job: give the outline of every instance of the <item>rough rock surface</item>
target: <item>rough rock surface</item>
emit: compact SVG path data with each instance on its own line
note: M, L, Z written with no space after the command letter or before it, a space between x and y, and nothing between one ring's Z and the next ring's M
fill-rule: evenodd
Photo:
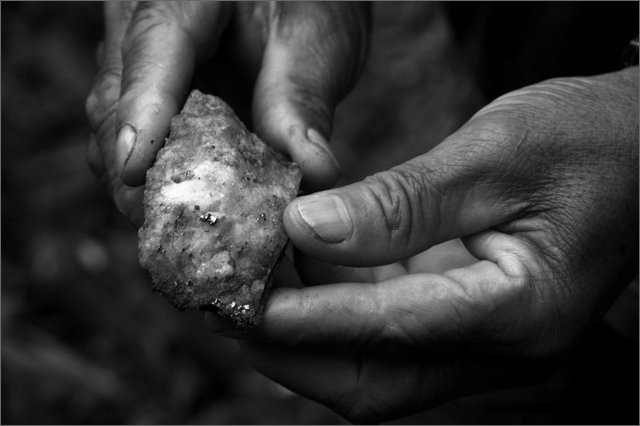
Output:
M165 145L159 152L154 166L148 171L144 199L145 221L139 232L139 258L142 265L151 273L154 289L162 294L178 309L210 309L240 329L248 329L260 323L271 272L288 241L282 223L282 214L286 205L296 196L301 176L299 167L268 146L245 128L228 105L218 98L193 91L180 114L172 118L170 135Z

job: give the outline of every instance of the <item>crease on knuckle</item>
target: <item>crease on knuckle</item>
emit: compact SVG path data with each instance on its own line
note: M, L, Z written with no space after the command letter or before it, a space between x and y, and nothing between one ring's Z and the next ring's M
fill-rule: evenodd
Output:
M403 165L384 172L375 174L365 179L366 187L384 219L384 228L387 234L389 243L402 244L410 251L417 248L425 248L431 234L436 233L442 219L442 213L436 210L429 210L429 205L440 205L442 199L446 198L447 193L438 183L443 179L436 175L438 171L429 169L423 164L404 163Z
M147 49L150 43L157 43L157 40L151 38L162 34L169 35L174 38L183 38L189 41L193 47L197 49L194 31L198 33L198 28L193 24L197 17L195 12L185 10L189 8L179 4L175 4L171 2L153 2L149 4L142 3L138 8L131 24L128 28L121 45L121 55L124 62L131 62L131 58L136 58L136 62L145 63L139 59L148 57Z
M400 231L407 237L411 234L411 229L405 229L408 221L410 225L410 220L412 207L405 186L405 179L400 173L391 171L377 173L364 179L364 190L368 193L368 197L373 203L373 207L377 210L382 221L379 225L387 235L390 245Z
M95 82L85 102L85 111L89 121L90 127L96 132L107 118L116 105L118 99L120 87L120 68L116 66L110 66L100 70Z
M330 124L333 118L332 109L333 101L326 98L325 96L328 92L325 88L321 87L322 81L311 77L307 75L297 74L292 74L288 76L288 80L294 85L295 89L291 94L294 101L301 110L313 116L313 124L323 127L317 130L327 134L330 132Z
M429 210L429 204L440 205L439 201L447 195L445 191L435 183L439 178L429 179L432 173L421 166L406 163L399 167L367 177L364 181L366 183L365 187L383 219L380 229L386 232L389 246L393 244L402 244L410 251L419 248L425 248L430 235L429 230L437 231L442 215L438 212Z
M85 104L85 112L89 120L90 126L94 131L99 125L100 107L100 102L99 97L94 88L89 94L86 99Z

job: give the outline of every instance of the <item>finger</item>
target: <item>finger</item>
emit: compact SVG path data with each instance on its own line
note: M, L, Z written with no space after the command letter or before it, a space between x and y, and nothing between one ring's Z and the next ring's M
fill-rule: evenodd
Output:
M269 297L269 293L272 289L284 287L287 288L302 288L303 286L290 254L290 246L285 250L285 254L282 258L275 266L270 279L271 290L270 288L264 297ZM213 312L207 311L204 315L204 322L207 328L214 333L220 336L241 339L247 336L247 332L237 330L230 322L221 318Z
M478 261L478 258L474 257L465 247L460 239L455 239L434 246L424 252L410 258L405 262L408 270L412 273L436 273L441 274L449 270L468 266Z
M300 253L297 257L297 265L299 269L300 275L306 285L314 285L327 284L341 282L364 283L374 283L382 281L402 275L406 275L407 269L399 263L396 263L373 267L352 267L334 264L317 259Z
M269 300L259 335L260 339L269 344L296 346L305 345L340 348L344 350L369 350L394 355L411 346L412 351L433 353L439 351L454 350L462 345L471 346L476 342L478 352L488 347L487 342L498 342L500 348L516 349L518 345L510 340L514 335L527 334L519 319L526 315L534 304L534 289L529 278L534 273L529 269L540 268L539 264L525 262L520 257L530 255L525 246L519 245L507 236L493 241L492 255L497 256L498 262L485 260L463 268L450 270L443 274L413 274L390 279L375 285L350 283L317 286L300 289L278 289ZM514 245L518 247L517 251L509 252Z
M86 157L91 170L94 175L98 180L102 180L102 179L106 173L106 170L103 156L94 134L91 134L89 138L89 142L87 146Z
M298 252L296 258L301 278L308 285L315 285L341 282L364 283L376 283L411 273L442 273L446 271L471 265L479 260L470 254L460 240L456 239L435 246L404 261L373 267L351 267L329 263Z
M91 137L87 150L88 159L90 165L102 184L106 187L112 196L118 209L138 227L142 221L142 198L143 188L137 188L124 186L118 173L113 167L115 155L115 137L114 128L116 108L120 92L122 69L121 46L123 38L134 11L136 2L105 2L104 6L105 24L105 38L98 51L99 71L94 85L86 101L86 110L95 137Z
M462 241L470 254L480 259L485 259L498 265L507 275L516 277L526 275L528 271L536 271L535 275L539 275L539 271L543 270L544 260L538 253L538 250L531 246L525 240L492 230L488 230L465 238ZM509 256L505 256L504 253L509 253Z
M144 220L143 200L144 194L144 186L131 187L125 185L121 185L116 188L113 197L116 205L120 212L124 214L137 229L144 224Z
M419 156L388 171L378 173L354 184L298 198L287 207L284 214L284 222L287 232L298 249L327 261L348 265L363 266L386 264L421 253L433 245L498 225L523 212L532 202L531 192L517 191L514 182L518 181L511 173L507 151L497 144L514 135L522 136L508 129L499 129L489 120L479 119L469 123L429 153Z
M429 311L421 320L425 325L429 323L447 323L448 315L445 309L451 307L450 303L440 303L449 286L444 277L433 275L422 274L393 279L376 285L355 283L320 285L297 290L289 289L280 289L273 293L268 303L265 318L260 328L260 341L276 345L292 346L331 347L341 351L368 350L376 351L401 350L397 340L392 346L393 337L390 333L402 333L406 328L403 312L416 318L426 310L426 306L418 308L417 314L413 312L418 301L430 301L429 306L435 305L438 309Z
M328 143L331 130L333 111L337 103L349 90L363 62L367 33L365 18L361 5L341 3L284 2L272 4L270 15L270 27L261 69L254 90L253 119L256 131L261 137L279 149L288 153L303 169L303 187L310 190L332 187L338 178L340 167Z
M96 135L111 115L115 113L115 108L120 92L122 71L121 44L135 6L135 2L105 2L103 8L105 24L105 37L98 47L97 56L99 68L95 82L86 101L85 108L92 129ZM107 146L103 138L98 137L98 143L102 150Z
M146 171L154 161L156 152L161 148L168 133L171 117L177 114L186 96L197 58L216 45L229 16L229 7L216 2L152 2L139 5L133 17L123 44L123 71L122 90L117 113L116 128L118 132L115 165L126 185L140 185L144 183Z

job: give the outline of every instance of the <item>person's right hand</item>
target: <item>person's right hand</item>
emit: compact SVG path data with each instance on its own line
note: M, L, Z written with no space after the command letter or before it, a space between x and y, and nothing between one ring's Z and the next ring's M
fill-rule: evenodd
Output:
M638 272L638 66L598 76L552 79L511 92L487 105L433 150L353 184L297 198L289 204L284 214L285 229L297 249L296 268L283 261L274 279L280 286L271 291L261 325L250 333L238 333L208 312L207 323L215 333L243 340L242 350L256 369L295 392L329 406L350 421L364 423L386 421L427 409L454 398L531 383L551 373L557 362L570 353L599 320ZM449 246L446 253L430 253L427 248L460 237L465 245Z
M369 18L366 4L345 2L246 2L105 2L105 38L98 51L100 69L86 106L94 135L89 142L88 157L92 170L108 188L118 208L137 226L142 222L142 197L146 171L152 164L168 133L171 117L179 112L188 94L196 71L211 73L210 79L217 78L209 67L228 60L232 67L226 68L228 81L214 81L218 88L233 90L240 81L251 94L239 108L251 110L253 130L268 143L291 156L304 170L303 187L309 190L324 189L332 186L338 177L339 167L328 144L334 108L354 83L365 58Z

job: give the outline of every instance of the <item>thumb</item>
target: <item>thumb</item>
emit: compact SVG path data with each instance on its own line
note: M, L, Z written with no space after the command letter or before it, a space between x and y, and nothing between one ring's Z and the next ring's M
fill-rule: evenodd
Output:
M146 171L154 161L156 152L163 146L165 138L168 134L171 117L178 113L186 96L196 62L202 56L215 47L228 18L228 9L215 2L151 2L138 5L125 36L122 49L123 61L122 89L117 111L116 122L117 137L115 165L125 184L140 185L144 183Z
M339 166L327 142L330 134L334 108L351 87L364 60L368 24L366 11L363 6L337 2L273 2L269 11L269 31L260 73L256 82L253 107L253 119L256 133L277 148L288 153L304 169L303 187L311 190L324 189L333 185L338 178Z
M519 133L511 128L501 126L500 122L486 117L481 117L473 120L430 152L415 158L390 170L378 173L362 181L347 186L297 198L284 211L284 224L291 239L298 248L307 253L327 261L344 265L369 266L386 264L415 255L438 243L481 231L509 220L526 208L526 199L520 202L517 191L512 191L513 183L516 179L509 164L507 149L510 135Z

